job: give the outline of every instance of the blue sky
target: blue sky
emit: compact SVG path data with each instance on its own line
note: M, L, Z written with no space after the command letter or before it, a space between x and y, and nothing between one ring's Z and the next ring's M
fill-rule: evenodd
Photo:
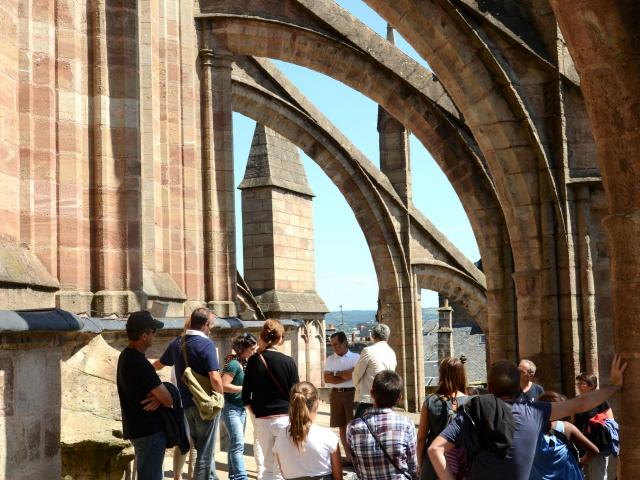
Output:
M315 246L317 290L331 310L338 310L341 304L345 310L375 310L378 292L377 281L370 254L364 237L350 208L338 190L312 159L300 152L310 185L316 196L313 201L314 207ZM289 78L343 133L356 146L375 164L379 165L377 122L377 104L351 88L326 76L296 65L275 61L277 65ZM411 136L410 145L414 204L473 262L479 258L478 248L468 220L457 196L445 176L430 155L415 137ZM240 182L243 176L256 122L234 112L234 150L236 185ZM342 0L337 2L382 36L386 36L386 22L359 0ZM242 256L242 232L240 191L236 191L238 269L243 273ZM427 67L427 63L396 33L396 43L400 49ZM437 296L434 292L422 291L423 307L437 306Z

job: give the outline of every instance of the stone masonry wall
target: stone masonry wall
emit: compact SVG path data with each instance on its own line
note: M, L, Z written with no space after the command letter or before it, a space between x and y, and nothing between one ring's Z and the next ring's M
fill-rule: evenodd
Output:
M61 393L60 363L62 356L62 350L55 337L49 336L38 339L38 335L30 334L31 339L0 336L1 349L0 354L0 478L15 479L51 478L52 471L60 471L60 423Z
M0 53L0 184L3 193L0 203L0 252L5 264L17 266L0 276L0 308L64 307L72 311L103 314L134 309L156 299L175 304L174 314L182 315L184 299L204 302L201 181L200 174L200 97L193 1L145 0L135 3L119 0L98 0L94 2L14 0L0 4L0 19L3 37ZM35 269L43 269L51 278L41 275L27 275Z

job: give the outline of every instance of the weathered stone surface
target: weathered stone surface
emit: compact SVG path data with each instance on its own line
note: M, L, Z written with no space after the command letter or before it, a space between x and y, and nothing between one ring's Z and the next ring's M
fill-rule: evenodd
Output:
M291 292L274 290L270 290L255 297L264 312L272 313L277 312L284 312L279 315L291 315L296 318L298 314L323 314L328 312L327 306L319 295L314 292Z
M143 272L143 292L147 299L147 306L154 315L165 317L166 316L181 316L184 310L183 303L187 299L186 295L172 277L168 273L162 272L150 271L145 269Z
M273 186L313 197L313 193L308 184L305 172L297 150L294 145L270 129L266 129L263 125L257 124L254 134L244 177L238 187L240 189L264 186Z
M117 360L120 352L107 344L101 336L97 336L62 364L62 411L61 415L62 475L69 475L75 479L121 479L127 464L133 457L129 441L121 439L122 428L118 395L115 386Z
M0 242L0 284L20 285L26 287L30 287L34 289L45 290L57 289L60 283L50 274L42 263L33 252L28 249L21 246L17 246L4 242ZM0 305L1 309L12 309L9 307Z
M286 318L318 319L329 310L315 291L315 276L312 209L312 193L308 185L304 169L295 146L269 128L257 123L244 178L239 187L242 191L243 233L243 251L246 283L256 295L256 301L267 317Z

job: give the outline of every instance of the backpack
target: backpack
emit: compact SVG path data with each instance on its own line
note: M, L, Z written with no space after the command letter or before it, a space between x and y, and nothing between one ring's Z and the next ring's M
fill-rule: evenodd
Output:
M432 394L427 398L426 403L427 410L429 414L429 431L427 437L428 446L453 420L457 416L459 408L466 404L470 397L465 396L458 398L447 398L436 394ZM456 478L464 478L467 468L467 462L464 448L456 447L446 452L447 464L450 465L452 472Z
M427 440L429 444L450 424L456 416L458 408L465 404L469 397L454 398L448 399L440 395L432 394L426 400L426 405L429 416L429 430Z
M605 413L598 413L589 420L585 432L587 437L597 446L601 453L607 456L612 455L617 456L619 452L619 443L618 424L612 419L606 417Z

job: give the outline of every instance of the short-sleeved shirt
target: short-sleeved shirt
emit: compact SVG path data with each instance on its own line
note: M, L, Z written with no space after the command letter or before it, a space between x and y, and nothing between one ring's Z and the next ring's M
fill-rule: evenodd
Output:
M289 427L281 429L275 440L273 451L278 455L282 469L282 473L285 478L311 477L331 474L331 455L338 448L338 438L336 434L327 428L312 424L305 443L299 450L288 434Z
M540 385L533 382L531 386L527 392L521 392L518 396L518 401L528 401L530 402L537 401L540 395L544 394L544 388Z
M408 473L414 479L416 475L416 432L414 423L408 418L401 415L388 408L368 408L362 418L357 418L350 422L347 428L347 443L350 450L355 471L360 480L407 480L405 476L396 469L386 457L385 453L379 446L363 419L368 422L376 436L387 452L394 460L400 469Z
M238 360L233 359L224 367L222 373L230 375L233 379L231 384L237 386L242 386L244 377L244 370ZM241 391L236 393L224 393L225 403L228 404L239 407L244 407L241 396Z
M547 402L536 402L528 403L516 402L511 405L511 410L515 423L515 430L511 448L506 457L501 457L487 450L480 450L472 461L471 469L467 478L469 480L486 479L487 473L491 472L491 478L503 478L511 480L528 480L536 450L537 443L540 433L548 424L551 411L551 404ZM463 436L472 429L470 418L464 414L459 414L440 435L448 441L458 446L463 446Z
M359 359L360 355L347 350L345 354L341 356L335 353L329 356L326 360L325 367L325 371L331 372L349 370L353 368ZM355 386L351 379L340 383L329 385L333 388L350 388Z
M218 356L216 352L215 343L210 339L204 336L196 335L186 335L186 346L188 363L192 370L201 375L208 376L209 372L219 370ZM175 366L176 374L178 381L178 387L184 409L195 406L190 392L182 380L182 376L186 368L182 353L182 337L176 337L169 345L159 360L163 365L170 366Z
M125 439L135 439L157 433L163 429L159 411L145 411L141 403L151 391L161 385L161 381L154 368L142 352L127 346L119 355L117 367L117 387L121 408L123 427L123 435Z

